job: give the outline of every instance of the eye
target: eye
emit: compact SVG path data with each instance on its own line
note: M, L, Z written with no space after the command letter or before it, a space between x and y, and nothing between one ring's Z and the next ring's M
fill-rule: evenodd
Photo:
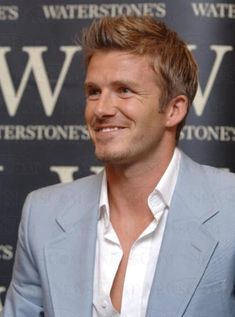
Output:
M86 87L85 92L86 98L91 100L95 100L99 97L100 93L101 92L99 88L91 86L87 86L89 87Z
M119 93L121 97L129 97L132 93L131 89L127 87L123 86L124 87L120 87L118 90Z
M130 91L130 89L126 87L121 87L120 90L120 92L125 93L129 93Z

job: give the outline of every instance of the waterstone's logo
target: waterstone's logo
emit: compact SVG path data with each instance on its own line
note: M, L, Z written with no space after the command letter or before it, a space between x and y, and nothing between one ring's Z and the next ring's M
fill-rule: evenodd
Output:
M48 4L42 6L43 13L45 18L49 20L56 20L79 19L95 19L100 18L104 16L113 16L111 17L122 15L135 15L137 16L148 15L160 18L166 16L166 4L161 2L149 2L147 3L123 3L89 4Z
M210 18L225 18L234 19L235 17L235 4L233 3L224 3L204 2L194 2L191 4L195 16L199 17Z

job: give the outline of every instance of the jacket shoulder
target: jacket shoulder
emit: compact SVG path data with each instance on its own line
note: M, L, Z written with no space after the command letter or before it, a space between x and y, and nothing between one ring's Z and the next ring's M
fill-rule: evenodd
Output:
M200 164L194 161L184 154L183 153L182 158L183 163L182 165L183 169L187 171L183 174L187 176L187 181L190 181L194 186L192 185L194 191L198 193L203 192L205 199L211 199L220 206L222 205L231 206L235 206L235 199L234 201L235 193L235 174L220 168Z
M96 175L92 175L78 179L72 182L66 183L60 183L53 185L48 186L41 188L35 190L30 193L29 194L26 200L30 199L34 201L34 204L55 204L66 203L64 202L69 201L74 197L79 197L83 198L91 196L101 185L102 177L102 173Z
M70 183L65 183L53 185L38 189L32 192L27 197L23 209L21 222L29 222L36 227L46 228L52 224L55 225L55 220L59 216L64 214L67 217L72 214L84 215L84 206L89 206L90 203L94 201L98 202L101 187L102 177L102 172L101 174L89 176L79 179Z
M215 167L207 165L204 165L196 162L187 156L186 154L182 153L182 155L183 167L190 171L190 173L193 173L198 176L205 179L210 182L214 182L212 187L214 188L218 186L222 186L222 187L227 184L231 184L231 185L235 186L235 174L224 169L222 169Z

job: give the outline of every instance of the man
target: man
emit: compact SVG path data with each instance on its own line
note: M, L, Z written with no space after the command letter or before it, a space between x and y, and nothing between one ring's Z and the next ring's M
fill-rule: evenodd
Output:
M235 211L234 207L235 179L233 175L216 169L199 165L192 161L176 148L179 133L197 88L197 66L185 43L163 24L149 17L106 17L93 23L83 37L83 45L86 57L87 71L85 82L85 90L87 101L85 115L88 128L95 147L96 156L104 162L106 172L67 184L53 186L32 192L26 200L19 232L19 238L12 281L7 295L3 317L86 317L90 316L167 317L235 317L234 283L235 279Z

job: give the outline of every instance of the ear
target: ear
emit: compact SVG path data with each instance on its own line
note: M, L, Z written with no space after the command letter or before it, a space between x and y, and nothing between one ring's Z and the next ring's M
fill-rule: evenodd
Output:
M175 127L184 119L187 114L188 110L188 98L184 95L179 95L170 100L167 107L167 112L166 127L172 128L170 127Z

